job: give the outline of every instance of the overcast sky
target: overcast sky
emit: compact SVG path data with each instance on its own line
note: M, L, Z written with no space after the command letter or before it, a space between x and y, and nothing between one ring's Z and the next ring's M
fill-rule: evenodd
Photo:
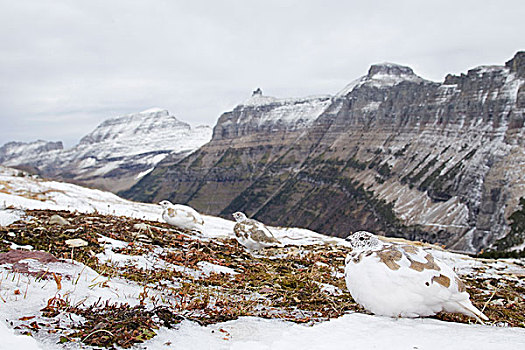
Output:
M447 73L460 73L479 65L502 64L525 46L525 1L442 0L380 1L307 0L295 1L252 0L226 1L127 0L51 1L0 0L0 145L8 141L60 140L70 147L105 119L154 107L166 108L180 119L194 125L205 124L214 125L219 116L247 98L259 86L267 96L286 97L335 93L356 78L365 74L371 64L387 61L411 66L419 76L441 82Z

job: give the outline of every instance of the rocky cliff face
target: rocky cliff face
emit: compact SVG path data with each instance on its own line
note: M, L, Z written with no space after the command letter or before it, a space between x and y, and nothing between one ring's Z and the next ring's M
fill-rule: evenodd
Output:
M0 163L7 166L16 166L20 168L30 169L44 176L60 179L113 191L124 190L136 183L140 178L152 170L154 166L169 154L175 159L181 159L210 140L212 130L207 125L193 128L161 109L151 109L143 112L109 119L100 124L95 130L81 139L80 143L71 149L63 150L61 143L47 143L43 141L27 144L17 143L16 152L11 142L0 148Z
M166 198L176 202L188 203L202 211L227 217L237 209L270 224L304 226L330 235L345 236L350 231L368 229L387 234L442 243L452 248L473 252L489 247L508 233L508 216L519 207L519 198L525 195L525 147L524 143L525 79L525 53L521 52L503 66L486 66L473 69L459 76L448 75L442 84L424 80L407 67L391 64L373 65L366 76L356 80L335 96L283 100L263 96L258 92L247 101L221 116L214 130L212 141L181 161L168 157L129 191L121 193L132 199L155 201Z

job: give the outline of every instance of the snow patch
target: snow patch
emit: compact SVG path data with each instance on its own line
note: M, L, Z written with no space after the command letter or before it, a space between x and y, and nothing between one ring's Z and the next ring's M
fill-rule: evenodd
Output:
M289 99L279 99L272 97L258 95L254 95L246 102L235 108L250 107L259 109L259 114L255 114L255 122L258 126L276 124L282 124L292 126L307 126L314 122L331 104L332 100L330 96L325 96ZM236 122L240 124L254 121L254 114L248 113L240 118ZM265 109L260 109L263 105Z
M205 261L200 262L196 264L205 275L209 275L212 273L221 273L235 275L239 273L228 267L210 263Z
M13 334L15 333L12 330L8 328L3 319L0 322L0 333L1 345L3 349L16 349L25 350L42 349L38 344L36 340L30 336Z
M154 170L154 167L151 168L137 174L136 179L140 179L151 172L152 171Z
M17 210L3 209L5 210L0 210L0 226L7 226L21 219L24 215L23 211Z

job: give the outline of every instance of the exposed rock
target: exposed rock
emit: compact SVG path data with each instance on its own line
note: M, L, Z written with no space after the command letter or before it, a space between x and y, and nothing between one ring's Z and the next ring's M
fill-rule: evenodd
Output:
M504 65L511 70L510 71L515 73L519 76L523 78L525 78L525 51L520 51L510 60Z
M65 219L58 215L54 215L50 218L49 223L50 224L65 225L69 224L68 220Z
M149 225L144 223L136 223L138 224L134 224L133 227L136 230L142 231L146 231L149 230Z
M74 238L76 239L69 239L65 241L65 244L72 248L79 247L87 246L88 244L88 242L84 240L79 238Z
M32 259L40 261L42 263L58 262L59 261L56 257L49 253L41 251L14 250L11 250L5 253L0 253L0 265L5 264L13 264L25 259Z

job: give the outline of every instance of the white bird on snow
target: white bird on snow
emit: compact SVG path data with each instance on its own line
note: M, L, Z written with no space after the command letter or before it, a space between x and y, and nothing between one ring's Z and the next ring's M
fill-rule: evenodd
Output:
M176 227L186 230L195 231L201 233L203 230L204 221L200 214L195 210L191 207L179 204L173 204L166 200L164 200L159 203L163 209L162 218L169 224Z
M415 246L405 244L385 243L379 240L374 234L364 231L359 231L346 238L353 250L346 258L345 277L347 287L355 301L374 314L393 317L416 317L433 315L441 311L464 314L475 318L479 321L489 319L472 304L466 291L465 285L451 268L428 252Z
M259 250L263 248L279 245L281 242L275 238L271 231L262 223L256 220L247 218L245 214L241 212L236 212L232 214L236 221L234 228L234 233L238 242L249 250Z

